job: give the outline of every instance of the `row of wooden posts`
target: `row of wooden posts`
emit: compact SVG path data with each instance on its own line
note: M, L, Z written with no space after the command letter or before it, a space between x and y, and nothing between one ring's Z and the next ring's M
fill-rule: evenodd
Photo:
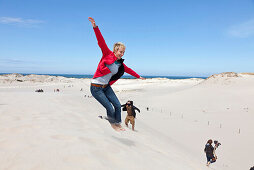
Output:
M241 129L239 127L238 132L239 135L241 133ZM147 106L146 109L146 111L149 111L150 110ZM184 117L183 113L181 116L182 120ZM210 121L208 121L207 125L208 123L208 127L210 125ZM220 128L222 128L222 124L220 124ZM172 114L170 111L170 118ZM161 108L161 114L163 112Z

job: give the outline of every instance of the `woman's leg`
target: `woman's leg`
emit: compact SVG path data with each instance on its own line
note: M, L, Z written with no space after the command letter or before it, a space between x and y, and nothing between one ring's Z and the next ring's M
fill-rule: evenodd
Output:
M115 109L114 117L116 121L116 123L121 123L121 105L117 97L111 87L112 86L108 86L104 89L105 93L105 94L110 102L112 103Z
M107 116L109 120L110 123L116 123L115 116L115 111L111 104L111 103L105 94L103 88L101 87L97 87L91 86L90 89L91 93L96 100L106 108L107 112Z

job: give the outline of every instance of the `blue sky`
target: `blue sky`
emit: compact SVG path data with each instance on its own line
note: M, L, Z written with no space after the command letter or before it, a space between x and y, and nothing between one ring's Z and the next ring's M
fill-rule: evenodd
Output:
M176 1L162 0L131 0L127 1L99 0L95 1L77 0L68 1L64 0L45 0L41 1L27 0L0 0L0 73L17 73L72 74L94 74L101 56L101 52L99 48L91 25L87 18L93 16L111 50L115 42L120 41L126 44L125 63L134 70L141 75L194 76L208 76L212 74L224 72L254 72L254 0L180 0Z

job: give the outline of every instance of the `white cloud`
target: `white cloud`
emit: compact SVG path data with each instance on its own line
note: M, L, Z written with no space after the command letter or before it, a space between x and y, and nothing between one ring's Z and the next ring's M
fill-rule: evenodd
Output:
M254 36L254 19L250 19L252 20L249 20L238 25L236 25L230 28L229 32L228 33L232 36L242 38L246 38L252 36Z
M7 59L3 58L5 59L0 59L0 62L6 64L15 64L24 63L24 61L16 59Z
M40 20L26 19L21 18L7 17L0 17L0 23L5 24L11 24L27 26L37 26L35 25L43 23L45 22Z

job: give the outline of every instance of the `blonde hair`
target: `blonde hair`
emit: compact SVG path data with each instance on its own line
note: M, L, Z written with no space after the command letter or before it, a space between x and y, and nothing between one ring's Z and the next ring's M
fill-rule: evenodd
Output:
M113 52L114 52L118 51L121 46L122 48L126 49L125 45L121 42L118 42L114 44L113 48Z

